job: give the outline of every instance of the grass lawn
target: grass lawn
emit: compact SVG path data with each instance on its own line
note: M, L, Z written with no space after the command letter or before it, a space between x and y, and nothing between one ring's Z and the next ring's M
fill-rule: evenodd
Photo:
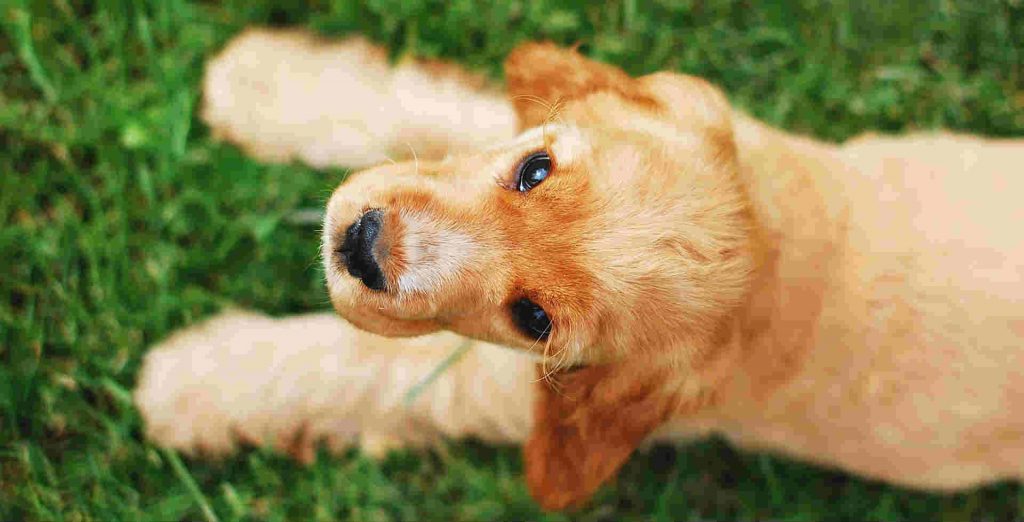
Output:
M669 68L702 75L722 85L737 105L781 127L837 141L864 131L945 127L996 136L1024 136L1024 2L1017 0L792 1L766 2L701 0L644 2L630 0L585 6L557 0L503 2L371 0L361 7L339 0L309 0L304 7L275 7L257 0L191 3L178 0L40 1L2 0L0 9L0 520L638 520L728 519L829 520L1004 520L1024 518L1024 488L1006 483L951 497L892 488L777 457L743 453L715 440L636 455L613 485L604 488L586 509L572 514L541 514L526 494L517 450L462 443L429 455L409 453L374 462L356 453L320 457L308 468L264 450L249 450L221 463L191 461L145 443L130 397L144 349L175 330L233 305L281 314L327 308L317 255L318 227L289 219L298 209L318 207L345 171L256 164L231 147L214 143L196 115L203 60L249 24L299 25L334 35L361 32L399 52L451 58L498 75L502 56L517 42L531 37L583 44L585 52L637 73Z

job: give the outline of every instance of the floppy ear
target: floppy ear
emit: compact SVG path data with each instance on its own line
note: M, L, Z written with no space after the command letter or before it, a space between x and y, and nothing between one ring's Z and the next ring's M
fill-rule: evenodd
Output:
M545 509L556 510L579 504L589 498L599 486L614 475L638 445L673 413L677 405L677 398L663 388L666 375L637 375L636 368L623 364L610 364L583 368L558 374L553 384L542 380L535 384L539 387L534 410L534 428L524 450L527 486L535 500Z
M514 49L505 61L505 72L508 92L518 117L520 129L526 129L544 123L556 105L569 99L581 97L596 91L611 91L630 101L646 105L657 105L656 101L648 95L642 85L618 68L584 58L574 50L561 48L549 42L523 44Z

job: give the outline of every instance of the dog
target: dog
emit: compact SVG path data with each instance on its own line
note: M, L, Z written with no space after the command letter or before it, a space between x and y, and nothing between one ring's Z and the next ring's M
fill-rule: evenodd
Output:
M732 108L721 90L703 80L670 71L637 77L548 43L523 43L507 57L505 92L451 64L411 60L389 65L386 52L359 38L330 44L297 32L251 30L234 39L206 68L203 117L214 133L263 160L363 167L333 191L323 221L322 260L335 312L281 318L235 310L174 335L147 354L135 395L150 440L188 452L222 456L241 443L271 445L309 462L319 441L338 451L356 444L373 456L398 447L428 447L440 438L474 436L490 443L523 443L527 488L542 507L555 510L579 505L610 478L639 445L719 434L740 447L776 452L904 486L945 492L1022 475L1024 456L1024 232L1024 142L941 133L862 137L838 146L776 130ZM402 397L453 351L470 348L408 405Z

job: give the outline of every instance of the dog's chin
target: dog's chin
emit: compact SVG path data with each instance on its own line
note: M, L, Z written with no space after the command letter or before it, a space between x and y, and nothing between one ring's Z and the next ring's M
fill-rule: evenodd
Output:
M374 334L389 337L405 337L422 335L435 332L441 329L440 325L433 319L423 318L404 318L391 315L389 307L379 306L380 296L359 295L369 291L348 282L340 283L341 288L330 287L331 302L336 312L344 319L356 327ZM370 301L378 301L377 305Z

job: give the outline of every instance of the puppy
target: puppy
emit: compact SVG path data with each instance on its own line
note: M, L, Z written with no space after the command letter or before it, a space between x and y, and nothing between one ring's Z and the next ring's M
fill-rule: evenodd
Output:
M331 196L324 221L322 257L332 304L347 323L324 314L281 319L234 312L174 336L148 355L135 396L152 440L181 450L224 454L240 441L276 445L306 460L319 439L338 449L356 441L375 454L396 446L429 444L436 436L475 436L495 442L523 442L527 485L542 507L560 509L584 502L646 440L678 440L717 432L741 447L775 451L906 486L946 491L1021 475L1024 452L1024 233L1024 210L1015 199L1024 191L1024 140L991 140L947 134L863 138L838 147L778 131L735 111L717 88L698 78L665 71L638 78L549 44L522 44L506 60L507 101L467 74L444 65L410 61L389 68L383 52L360 40L325 45L299 33L250 32L236 39L207 69L204 117L215 131L263 159L356 165L386 162L351 175ZM468 342L473 348L408 406L401 397L452 350Z

